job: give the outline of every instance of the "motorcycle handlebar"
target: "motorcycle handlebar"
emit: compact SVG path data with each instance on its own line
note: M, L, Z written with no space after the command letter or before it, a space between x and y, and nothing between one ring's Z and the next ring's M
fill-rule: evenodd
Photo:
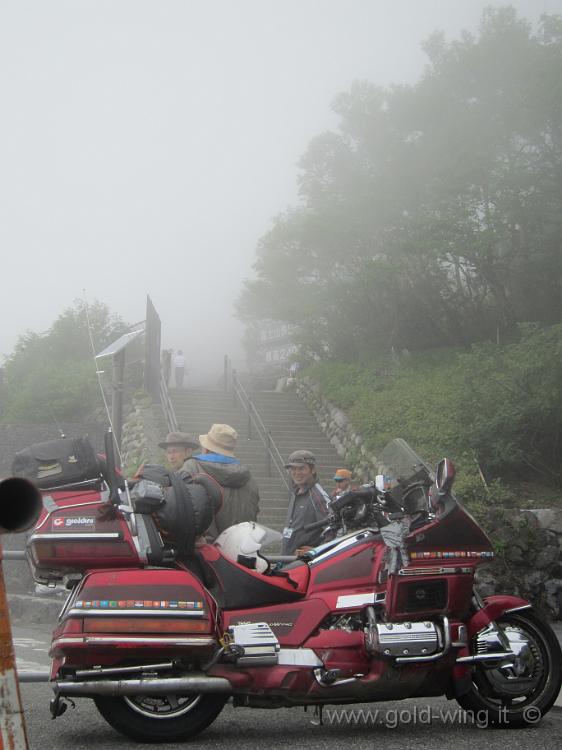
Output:
M333 516L329 516L324 519L308 524L303 527L303 530L307 532L318 528L330 525L333 520Z

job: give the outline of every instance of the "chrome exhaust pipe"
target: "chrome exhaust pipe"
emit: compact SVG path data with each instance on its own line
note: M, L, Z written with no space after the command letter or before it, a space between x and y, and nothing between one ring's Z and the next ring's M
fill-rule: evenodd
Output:
M491 662L504 661L517 655L511 651L504 651L506 652L487 653L469 656L458 657L456 660L456 664L469 664L487 662Z
M58 696L82 697L103 696L165 695L170 694L211 693L232 693L233 689L231 684L227 679L218 677L211 677L204 674L181 677L133 679L121 680L95 680L78 682L64 681L53 682L53 689Z

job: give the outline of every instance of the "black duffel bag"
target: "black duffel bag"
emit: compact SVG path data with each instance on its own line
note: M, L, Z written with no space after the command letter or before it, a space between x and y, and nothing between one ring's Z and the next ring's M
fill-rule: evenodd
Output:
M222 504L222 490L218 482L208 475L203 473L192 475L183 471L175 472L158 465L146 464L138 473L135 478L139 482L138 491L133 487L131 496L135 510L153 515L160 530L166 540L175 547L180 557L191 554L194 549L196 537L205 534ZM142 479L158 487L151 497L150 487L145 494L146 486L142 486Z
M56 487L76 484L81 482L100 478L100 465L95 451L88 437L79 438L62 438L32 445L16 453L12 465L12 474L31 480L40 489L49 489Z

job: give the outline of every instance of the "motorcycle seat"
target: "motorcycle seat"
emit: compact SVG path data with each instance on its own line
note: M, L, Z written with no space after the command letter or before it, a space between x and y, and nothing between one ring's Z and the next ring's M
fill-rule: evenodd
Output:
M198 549L198 556L207 573L212 573L206 576L206 585L221 607L226 610L253 607L297 601L306 594L310 572L307 564L302 561L283 576L270 576L248 568L224 556L218 548L212 545L204 545Z

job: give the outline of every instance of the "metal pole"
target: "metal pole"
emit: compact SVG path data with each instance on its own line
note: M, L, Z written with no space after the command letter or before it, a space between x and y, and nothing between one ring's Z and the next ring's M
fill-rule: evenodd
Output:
M248 400L247 408L248 406L248 415L247 436L248 440L252 439L252 422L251 415L252 401L250 397Z
M271 437L270 432L271 431L267 430L266 435L266 453L267 475L269 477L271 477Z
M24 716L22 707L21 698L15 665L15 659L8 606L2 566L2 549L0 544L0 697L0 747L12 750L26 750L28 747Z
M228 390L228 355L224 355L224 391L227 392Z
M236 403L236 395L237 387L236 389L237 377L237 373L236 369L232 369L232 402L235 407Z
M116 456L116 462L117 468L121 468L119 459L121 444L123 417L123 391L125 363L125 350L124 348L113 356L113 384L112 407L112 418L114 438L117 447Z

